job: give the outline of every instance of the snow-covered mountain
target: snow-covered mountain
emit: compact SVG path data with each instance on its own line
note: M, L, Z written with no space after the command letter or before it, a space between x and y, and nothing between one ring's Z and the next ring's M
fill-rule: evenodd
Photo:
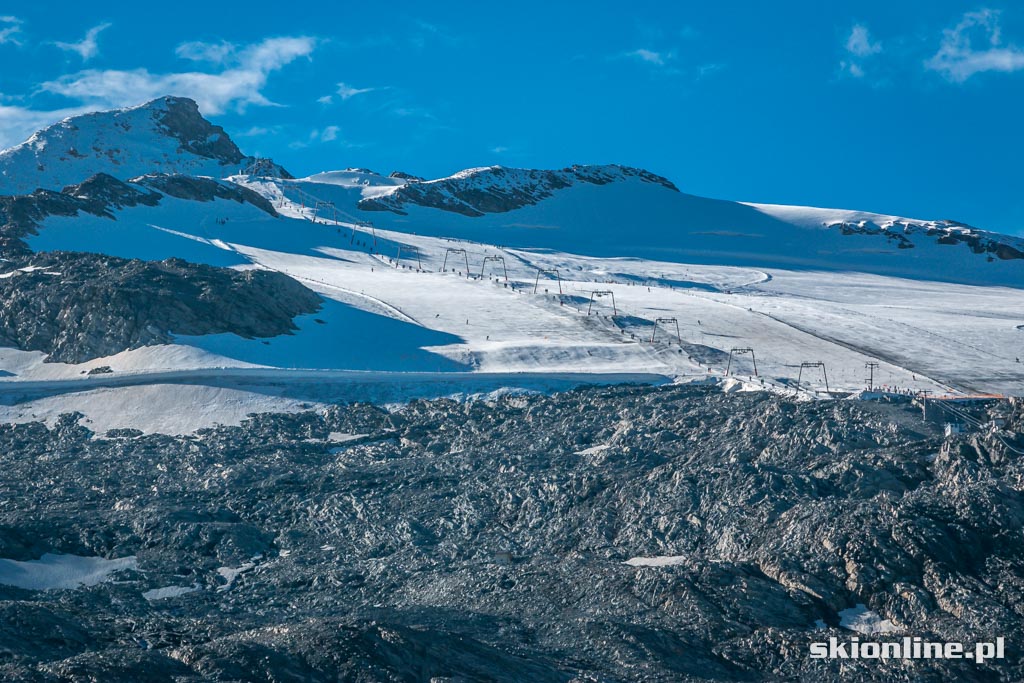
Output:
M59 190L101 172L123 180L150 173L173 173L221 177L238 171L252 163L239 149L223 129L202 117L195 102L186 98L164 97L136 107L88 114L68 118L36 133L23 143L0 153L0 195L27 194L38 188Z
M555 171L485 167L430 181L402 171L385 174L354 167L292 179L278 167L245 157L223 130L203 120L192 102L167 98L137 108L68 119L0 156L8 188L0 191L0 292L9 304L0 314L9 348L0 348L0 385L33 382L44 394L88 382L112 387L171 379L258 387L257 396L240 390L239 402L267 408L283 390L290 400L398 399L420 391L437 395L512 386L566 386L584 375L596 382L655 376L694 380L754 370L746 358L732 358L733 349L756 349L759 386L816 395L799 372L805 360L828 363L828 390L862 389L864 363L880 363L879 382L935 392L988 391L1024 394L1024 365L1017 361L1023 333L1024 241L949 221L920 220L856 211L751 204L691 196L663 177L622 165L574 166ZM45 408L97 410L88 391ZM284 287L277 278L237 278L248 270L272 271L302 288ZM72 137L101 151L58 154ZM14 177L29 194L5 196ZM30 415L44 406L33 404L10 413ZM200 419L221 419L219 408Z
M594 185L605 185L633 178L659 185L673 191L679 191L669 180L643 170L616 165L598 166L575 165L562 170L542 170L509 168L498 166L468 169L449 177L430 181L410 180L389 193L363 198L358 205L359 209L390 211L405 215L407 204L440 209L472 217L482 216L488 213L503 213L534 205L553 196L555 192L583 183Z
M528 248L545 248L604 257L629 256L681 262L854 271L978 284L1020 285L1024 280L1024 240L981 230L956 221L915 219L857 211L752 204L699 197L681 192L671 181L644 170L616 165L577 165L559 170L514 169L497 166L470 169L429 181L407 173L378 174L361 167L317 174L297 181L277 165L245 156L224 130L203 119L194 101L167 96L138 107L69 118L32 136L28 141L0 154L0 195L28 193L40 187L58 191L102 172L126 182L137 176L156 174L228 177L278 201L302 191L308 203L329 202L347 218L394 230Z
M1024 281L1024 239L980 230L956 221L915 219L860 211L754 204L706 198L681 192L670 181L645 171L615 165L574 167L553 171L491 167L471 169L438 180L419 180L376 174L365 169L334 171L296 180L245 176L233 179L279 201L300 193L330 203L346 216L392 230L534 249L541 248L606 257L638 257L678 262L864 272L976 284L1021 285Z

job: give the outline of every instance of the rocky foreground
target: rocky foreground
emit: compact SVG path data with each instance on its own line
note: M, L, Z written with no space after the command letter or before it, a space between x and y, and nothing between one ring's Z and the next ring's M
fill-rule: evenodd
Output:
M302 414L257 416L242 426L206 430L189 437L143 436L126 430L95 436L70 416L51 428L38 424L0 426L0 557L25 562L48 553L135 560L95 585L66 591L0 586L0 678L7 680L335 681L476 680L515 681L1020 680L1024 618L1024 465L1006 444L1022 449L1023 408L997 406L1008 413L1001 439L978 432L946 437L909 405L845 401L797 403L765 394L721 394L709 389L617 387L472 402L415 402L397 413L363 405ZM840 613L861 604L895 629L878 640L910 635L968 643L1004 636L1007 659L980 665L967 661L827 661L808 658L809 642L861 635L840 626Z

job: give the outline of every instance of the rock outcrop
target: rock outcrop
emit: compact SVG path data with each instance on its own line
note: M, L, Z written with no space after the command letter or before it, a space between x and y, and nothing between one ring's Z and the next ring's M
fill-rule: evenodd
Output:
M1000 410L1005 426L999 433L970 432L948 437L907 405L841 401L799 403L765 394L720 394L709 388L594 388L547 396L508 396L488 402L417 401L396 412L360 405L294 415L262 415L242 424L175 438L122 430L96 437L71 415L54 424L0 425L0 557L24 562L48 553L137 558L137 567L89 589L48 593L0 586L0 677L19 679L284 680L488 680L508 681L1021 680L1024 495L1022 450L1024 410L1000 402L976 410L979 420ZM1007 659L979 664L966 660L814 660L808 644L831 637L894 640L906 634L939 641L1007 640ZM864 615L854 632L849 610Z
M49 252L32 255L22 262L7 262L8 272L0 275L0 345L45 352L49 361L77 363L148 345L170 343L175 335L199 335L231 332L243 337L271 337L296 330L293 317L320 309L320 297L284 274L261 270L236 270L189 263L179 259L151 262L84 253Z

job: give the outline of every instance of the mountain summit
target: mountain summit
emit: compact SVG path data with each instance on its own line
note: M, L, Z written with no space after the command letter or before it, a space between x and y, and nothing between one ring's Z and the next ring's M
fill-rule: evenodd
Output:
M251 163L223 129L205 120L193 99L166 96L132 108L86 114L65 119L34 134L25 142L0 153L0 195L26 194L38 188L56 189L80 182L98 173L105 173L122 180L153 173L222 176L228 175Z

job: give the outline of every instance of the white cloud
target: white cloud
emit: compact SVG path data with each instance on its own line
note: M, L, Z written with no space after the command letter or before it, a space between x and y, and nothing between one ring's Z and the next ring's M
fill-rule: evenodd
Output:
M242 110L248 105L274 105L261 93L270 74L298 58L311 55L316 41L305 37L268 39L256 44L236 50L231 58L231 65L217 73L193 72L154 74L145 69L125 70L84 70L42 84L38 90L68 97L76 104L55 110L39 110L24 106L0 105L0 149L20 142L39 129L67 117L101 109L136 105L166 95L186 96L196 100L205 114L215 115L232 108Z
M881 42L873 39L867 26L860 24L854 24L844 44L846 58L840 61L839 67L841 71L850 76L860 79L866 75L865 62L872 57L881 53L883 49Z
M181 58L199 62L207 62L215 64L223 64L236 52L236 45L225 41L217 43L211 43L199 41L191 41L179 44L175 51L176 55Z
M377 88L373 87L365 88L357 88L340 81L337 85L336 95L343 101L348 100L356 96L378 90L388 89L386 88ZM332 104L334 100L334 95L326 95L317 99L317 102L326 105Z
M269 128L261 126L253 126L244 131L233 133L233 137L258 137L266 135L272 132Z
M16 17L12 16L0 16L0 45L9 43L16 45L21 45L16 36L21 32L22 21Z
M657 66L664 66L675 57L674 52L662 52L642 48L624 53L624 57L635 59L647 63Z
M240 50L233 65L218 73L190 72L155 74L143 68L131 70L86 70L43 83L39 88L43 91L61 95L99 107L117 107L135 104L165 95L185 96L196 100L204 114L215 115L232 108L242 111L248 105L274 105L261 93L270 74L298 58L310 55L316 43L309 37L270 38Z
M77 53L84 62L97 55L99 51L98 42L98 37L100 33L110 27L111 23L103 23L88 30L84 38L80 41L76 43L55 42L54 45L63 50Z
M339 140L340 127L335 125L329 125L322 129L313 129L309 134L307 138L303 140L296 140L288 144L291 149L304 149L317 142L331 142Z
M939 72L948 80L955 83L963 83L977 73L993 71L1008 73L1024 69L1024 51L1014 45L1002 45L1000 12L989 9L984 9L966 13L954 28L945 30L938 52L925 63L926 68ZM979 49L975 48L975 39L983 46Z
M855 24L852 28L851 32L846 42L846 48L849 53L858 57L865 57L880 53L882 50L882 46L880 42L872 42L870 33L867 27L861 24Z
M44 111L30 109L25 107L4 105L0 104L0 150L23 141L36 131L64 118L92 111L93 107L74 107L56 110Z
M725 68L725 64L717 63L710 63L706 64L703 64L697 67L697 80L699 80L712 75L720 71Z
M374 91L376 88L356 88L341 82L343 83L338 83L337 94L343 100L347 100L355 96Z
M422 20L414 19L413 22L414 28L409 38L409 42L415 47L421 49L425 47L429 42L434 42L448 46L455 46L461 43L462 39L452 33L445 27L427 22Z
M840 62L840 69L844 71L855 78L863 78L865 74L864 68L858 63L844 60Z

